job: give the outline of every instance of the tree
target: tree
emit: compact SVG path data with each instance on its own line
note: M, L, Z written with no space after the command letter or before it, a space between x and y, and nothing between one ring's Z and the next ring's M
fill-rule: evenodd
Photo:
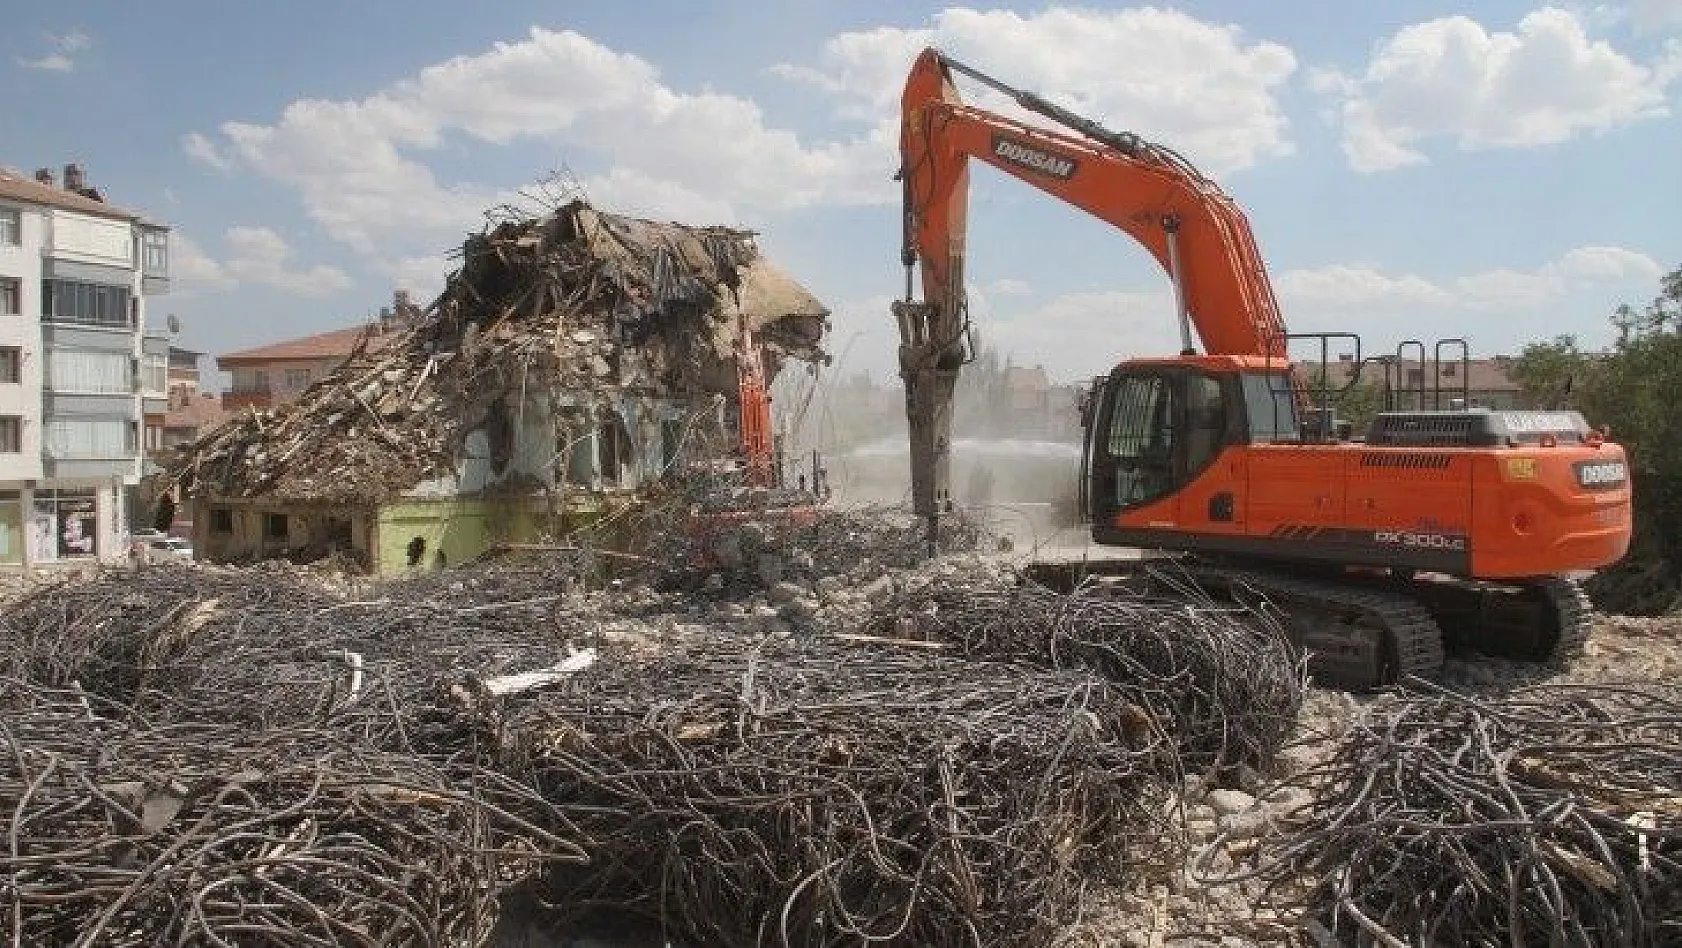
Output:
M1323 397L1329 400L1335 417L1352 425L1356 432L1365 431L1379 412L1383 410L1385 401L1384 385L1363 375L1345 381L1330 377L1324 366L1316 364L1307 368L1310 397L1317 407Z
M1661 278L1659 295L1641 308L1621 304L1610 318L1619 335L1608 353L1589 356L1575 351L1575 346L1544 343L1527 348L1514 372L1526 383L1544 386L1563 369L1574 372L1573 403L1592 423L1609 425L1613 439L1627 450L1634 476L1636 525L1630 557L1616 570L1602 572L1589 587L1599 605L1614 611L1661 612L1682 601L1676 594L1678 572L1682 570L1682 267Z
M1559 409L1576 407L1577 386L1587 383L1589 360L1580 349L1574 335L1561 335L1550 341L1533 343L1525 347L1511 369L1510 377L1520 385L1519 400L1524 407L1534 409Z

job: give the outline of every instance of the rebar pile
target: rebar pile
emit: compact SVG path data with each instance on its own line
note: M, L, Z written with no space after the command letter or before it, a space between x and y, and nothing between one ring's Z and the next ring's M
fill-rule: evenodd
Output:
M266 944L317 945L476 944L494 925L498 894L552 861L583 858L560 812L532 791L489 770L409 753L385 753L346 739L336 729L260 731L213 720L157 725L121 706L76 690L53 690L7 677L0 680L0 812L5 813L7 845L0 855L0 940L13 945L125 946Z
M754 517L700 531L692 528L688 508L669 507L649 512L642 549L659 565L649 575L668 588L694 589L715 572L727 575L723 593L744 593L761 588L766 578L757 570L763 555L774 558L777 578L803 582L865 570L912 569L928 560L927 523L903 507L871 506L848 509L825 507L804 518L725 494L697 505L703 515L727 509L752 512ZM956 512L939 520L937 538L940 553L972 553L981 549L987 537L980 524Z
M641 662L605 662L561 690L507 703L496 729L509 742L503 753L523 756L549 799L563 800L592 844L593 865L555 868L549 889L560 904L581 910L602 903L644 912L709 945L855 946L867 938L904 946L1042 945L1077 911L1083 877L1115 877L1127 871L1129 851L1160 842L1165 746L1148 715L1095 675L939 658L911 650L786 643L747 650L718 644Z
M1341 742L1327 764L1306 776L1318 799L1290 833L1264 843L1257 871L1289 905L1296 885L1312 885L1310 918L1341 937L1390 944L1466 945L1653 946L1682 944L1682 691L1655 685L1546 685L1487 700L1434 690L1391 697L1370 708Z
M440 591L435 582L391 583L369 588L359 600L335 596L282 570L206 570L170 565L109 574L94 582L43 587L0 615L0 633L16 644L0 671L49 687L78 687L111 700L132 704L150 720L168 722L216 721L255 729L327 726L368 746L396 752L445 748L461 739L462 722L438 704L452 684L555 665L591 635L593 617L567 612L560 594L477 600Z
M1084 587L1067 596L1035 584L1012 586L940 583L905 591L876 609L865 626L872 634L953 643L964 655L1027 661L1056 668L1092 668L1170 729L1186 769L1221 774L1241 765L1264 771L1295 724L1306 686L1303 658L1281 630L1258 613L1212 602L1192 603L1110 593Z

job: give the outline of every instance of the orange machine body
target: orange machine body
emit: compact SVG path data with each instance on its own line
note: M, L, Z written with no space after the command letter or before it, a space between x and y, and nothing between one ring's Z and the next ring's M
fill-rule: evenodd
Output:
M1101 467L1105 444L1093 448L1091 509L1106 514L1092 524L1095 540L1109 544L1261 556L1274 559L1405 568L1487 579L1516 579L1598 568L1622 558L1629 546L1631 500L1624 451L1593 434L1572 438L1569 417L1561 417L1543 433L1526 432L1504 444L1476 447L1259 439L1245 431L1242 421L1217 425L1203 448L1191 450L1167 476L1174 489L1137 503L1103 502L1108 484ZM1129 361L1117 373L1133 379L1154 368L1218 378L1279 371L1268 359L1216 357ZM1510 413L1516 423L1532 428L1539 413ZM1189 441L1196 425L1181 427Z
M901 144L907 302L896 309L902 335L900 358L911 428L914 503L932 518L944 503L949 418L938 410L955 374L969 325L963 291L969 160L982 161L1125 231L1154 256L1172 280L1185 345L1179 357L1128 360L1098 386L1090 416L1082 484L1094 538L1098 543L1449 574L1482 579L1541 577L1606 566L1624 556L1630 537L1630 492L1625 454L1573 413L1434 411L1386 413L1363 440L1310 435L1301 423L1309 404L1304 381L1287 363L1290 340L1245 214L1218 186L1169 149L1095 125L1030 94L1013 90L928 49L914 63L902 100ZM953 68L973 75L1027 108L1073 130L1065 133L962 104L951 82ZM910 303L910 269L918 264L925 303ZM1207 355L1194 355L1193 326Z

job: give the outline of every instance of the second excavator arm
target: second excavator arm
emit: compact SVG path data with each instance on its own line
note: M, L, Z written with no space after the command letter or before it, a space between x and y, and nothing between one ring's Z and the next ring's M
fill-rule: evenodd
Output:
M902 98L900 146L906 293L893 309L901 337L899 363L906 390L914 509L929 520L929 544L934 547L938 515L950 506L950 446L952 399L957 376L967 357L968 320L964 288L969 159L982 161L1123 230L1154 256L1173 282L1183 352L1193 353L1192 327L1209 353L1286 357L1286 330L1247 219L1235 203L1180 155L1132 134L1113 132L1031 93L1011 88L930 48L919 55L908 77ZM956 71L1001 92L1023 108L1066 127L1068 132L1049 130L963 104L952 80ZM913 301L913 270L920 265L923 300Z

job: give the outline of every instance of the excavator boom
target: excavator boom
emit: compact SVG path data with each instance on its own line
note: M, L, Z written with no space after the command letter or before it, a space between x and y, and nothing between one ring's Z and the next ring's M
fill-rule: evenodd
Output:
M906 268L906 300L894 308L901 335L900 362L910 424L914 507L918 513L932 518L948 505L951 400L957 372L967 358L968 319L963 280L970 159L982 161L1107 222L1130 235L1156 258L1173 283L1183 354L1194 353L1192 326L1208 351L1286 358L1286 334L1273 291L1243 212L1220 188L1172 150L1128 133L1118 133L929 49L916 58L902 97L903 262ZM1069 132L1041 128L962 104L951 77L954 71L978 80L1029 111L1063 125ZM919 264L924 303L912 303L912 269Z
M951 408L956 381L972 350L964 288L969 162L981 161L1119 229L1153 256L1173 286L1181 350L1177 357L1127 359L1096 385L1086 411L1081 493L1096 543L1170 551L1205 590L1241 597L1257 591L1288 607L1297 639L1309 648L1324 682L1359 686L1392 683L1407 674L1430 674L1442 661L1445 636L1527 659L1564 656L1583 641L1588 612L1568 573L1605 566L1625 555L1630 534L1630 494L1624 452L1574 412L1493 411L1425 403L1423 381L1413 411L1382 411L1364 438L1339 429L1326 406L1311 408L1305 379L1289 359L1291 341L1311 337L1320 341L1322 376L1332 340L1354 342L1354 380L1367 368L1354 333L1288 334L1246 215L1217 185L1171 149L1106 127L931 50L919 54L906 81L900 118L905 299L894 304L909 431L913 499L935 550L939 516L950 507ZM1012 117L963 103L953 74L971 77L1015 104L1025 115ZM1427 367L1423 342L1409 341L1382 362L1386 375L1403 368L1408 345L1417 346L1420 377ZM1435 350L1439 397L1443 351L1465 341L1444 339Z

